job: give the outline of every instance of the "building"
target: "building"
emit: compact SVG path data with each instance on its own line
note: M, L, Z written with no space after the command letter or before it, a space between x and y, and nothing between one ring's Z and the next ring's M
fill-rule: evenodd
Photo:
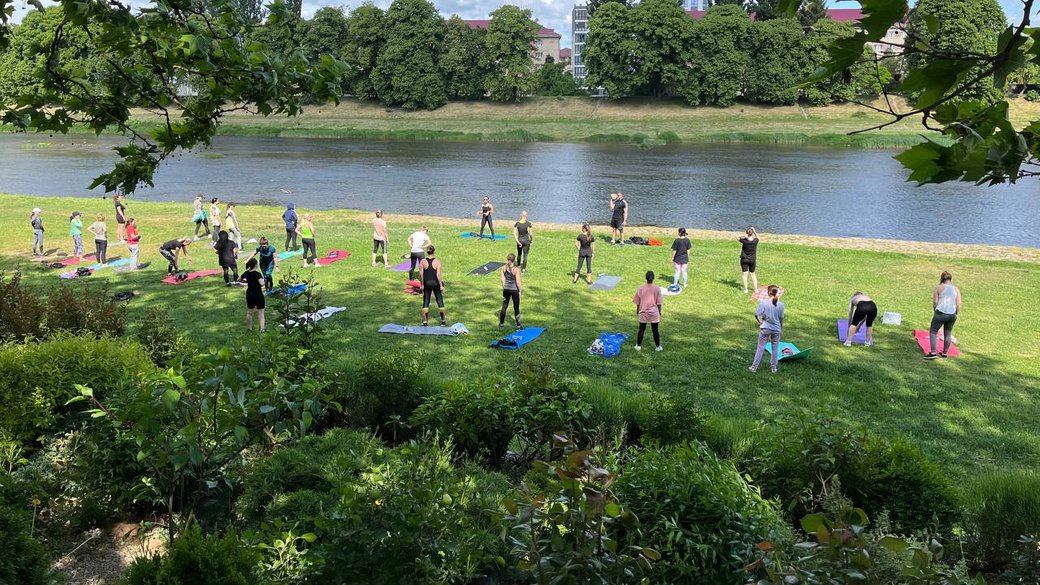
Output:
M871 44L876 56L881 57L900 55L904 52L907 39L907 27L906 18L891 27L881 41ZM833 20L857 26L862 17L862 9L828 9L827 14Z
M683 0L682 4L685 11L689 12L692 11L705 11L713 4L712 0Z
M536 68L546 63L547 58L551 58L554 62L560 61L561 46L560 48L562 36L551 28L542 27L539 25L540 28L530 53L533 64ZM485 29L489 26L490 20L484 19L471 20L463 20L471 29Z
M586 5L575 5L572 10L572 47L571 70L576 82L579 87L584 87L586 74L582 53L585 46L588 30L588 9Z
M560 53L560 60L559 62L563 65L563 69L566 74L572 72L572 49L568 48L561 48Z

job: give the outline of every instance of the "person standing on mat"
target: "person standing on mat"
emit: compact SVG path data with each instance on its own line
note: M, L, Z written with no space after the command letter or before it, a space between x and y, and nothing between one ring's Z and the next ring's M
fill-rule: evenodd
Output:
M874 301L868 295L856 290L850 301L848 316L848 329L846 339L843 346L850 347L852 344L852 340L855 333L861 326L865 324L866 330L866 347L873 347L874 343L873 332L873 323L878 314L878 309Z
M96 221L86 229L94 235L96 255L95 259L98 263L105 264L107 261L107 226L105 222L105 216L102 212L96 215Z
M675 270L673 280L673 285L678 285L680 277L682 277L682 286L685 288L688 282L688 274L689 252L693 246L687 236L687 230L679 227L678 236L673 242L672 247L672 260Z
M514 312L514 318L517 330L521 328L520 305L522 287L521 276L522 270L515 264L517 256L511 253L507 255L507 263L500 271L503 290L503 301L499 316L499 328L503 327L508 306L512 301Z
M113 199L115 211L115 217L117 228L117 242L121 243L125 243L127 240L125 233L125 226L127 222L126 213L126 205L123 203L124 197L121 193L117 192Z
M629 211L628 203L624 199L624 194L619 192L615 194L611 194L610 207L612 214L611 224L612 232L612 237L611 244L624 244L623 230L627 226Z
M527 261L529 257L530 247L533 240L533 226L528 220L527 211L521 211L520 220L514 224L514 228L513 235L516 242L517 252L516 256L519 267L522 273L526 273Z
M194 236L195 241L199 239L199 232L201 228L205 227L205 236L207 237L211 235L207 214L203 205L203 196L199 193L195 198L193 206L193 221L195 225Z
M139 232L136 226L136 222L134 218L127 218L125 224L125 235L127 247L129 254L129 266L130 270L137 270L139 261L139 245L141 237Z
M408 243L410 247L410 259L409 280L415 280L416 276L416 267L425 257L425 248L432 245L431 239L428 235L428 228L424 225L420 230L415 232L408 237Z
M75 210L70 217L70 229L69 234L73 241L73 255L78 261L82 261L83 255L83 243L82 239L83 225L81 217L81 212Z
M239 223L237 218L236 205L232 202L228 202L226 209L225 220L224 224L229 234L229 237L235 241L237 246L241 249L242 241Z
M239 276L237 266L237 257L239 249L234 241L229 238L227 231L221 230L218 235L217 243L214 248L218 258L218 264L222 268L224 279L226 286L231 286L231 283L239 280Z
M653 284L655 277L653 270L645 273L646 283L640 286L633 298L636 308L639 325L636 344L633 349L641 352L644 335L648 323L651 327L653 339L658 352L663 351L660 339L659 325L663 306L663 296L661 287Z
M377 258L381 249L385 268L390 268L388 258L387 248L389 243L388 229L387 224L384 218L384 214L382 210L376 210L373 222L373 242L372 265L374 268L377 264Z
M952 282L952 275L945 271L941 274L939 286L933 290L933 316L929 330L930 350L923 358L931 361L937 358L946 358L954 342L952 332L961 308L961 295L959 290ZM941 328L943 332L943 350L936 355L937 345L937 334Z
M42 210L39 208L33 208L31 212L30 223L33 230L33 236L32 257L39 257L44 255L44 234L45 230L42 218Z
M298 248L297 239L297 228L299 221L299 217L295 209L295 204L292 202L287 202L286 209L281 216L284 223L286 232L286 239L284 249L287 251L294 251Z
M488 196L484 196L483 199L480 211L481 221L479 236L482 240L484 237L484 230L486 225L490 229L491 239L494 240L495 235L494 233L493 220L492 216L494 212L494 207L491 203Z
M192 242L192 238L185 238L178 240L171 240L166 242L159 247L159 252L168 262L168 274L174 274L179 271L178 260L179 256L183 255L186 260L190 263L191 259L187 249Z
M778 285L768 285L768 298L760 301L754 315L759 323L759 337L756 352L752 363L749 369L753 373L757 371L763 356L764 349L767 342L772 343L771 362L771 371L775 374L778 370L778 363L780 351L779 346L784 318L784 303L778 300L779 290Z
M248 330L252 332L254 315L256 315L260 332L265 331L265 296L261 284L266 279L257 268L257 260L251 257L246 263L246 270L242 275L241 280L247 283L246 295L247 313L246 321ZM222 232L225 238L227 233Z
M445 308L442 294L445 289L443 282L441 262L435 256L435 249L433 245L429 245L426 249L426 256L419 263L420 276L420 289L423 294L422 325L427 327L429 318L429 308L431 297L435 297L439 312L441 325L446 327Z
M303 267L307 267L308 250L312 261L311 267L320 267L317 261L315 235L315 231L311 213L303 214L302 219L296 229L301 238L303 246Z
M212 197L209 209L209 216L212 226L212 241L211 245L215 247L219 238L219 233L222 227L222 222L220 209L219 205L220 201L218 197Z
M265 290L268 292L273 289L273 271L280 271L276 249L271 245L266 237L260 237L258 248L247 258L246 263L255 258L259 259L259 268L263 276Z
M759 237L754 227L749 227L745 232L744 236L740 237L738 241L741 243L740 264L742 272L743 291L744 295L748 293L748 277L750 273L753 286L753 290L758 291L758 284L756 270L757 248L759 241Z
M576 239L575 245L578 252L578 260L572 283L576 283L580 277L582 263L584 262L586 266L586 275L585 279L588 284L592 285L591 268L595 245L595 238L591 233L591 229L588 223L582 225L581 232Z

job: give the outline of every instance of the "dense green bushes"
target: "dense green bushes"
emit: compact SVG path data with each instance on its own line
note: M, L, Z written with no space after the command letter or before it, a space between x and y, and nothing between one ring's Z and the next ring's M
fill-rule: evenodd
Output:
M973 536L974 556L983 567L997 570L1005 568L1023 548L1022 537L1040 536L1040 474L1024 472L993 472L979 477L967 487L965 498L967 512L968 526Z
M152 361L157 367L165 368L190 362L197 350L191 342L176 330L167 311L161 307L152 307L147 313L137 330L136 338Z
M22 507L11 505L0 497L0 554L0 584L23 585L50 585L54 581L44 547L29 534L32 521L29 501L25 501ZM7 478L0 476L0 491L7 489Z
M381 353L361 361L353 369L353 377L339 384L333 400L343 407L343 414L330 413L329 425L366 426L388 439L395 440L399 435L403 438L409 436L403 430L413 410L421 403L426 391L423 375L425 367L423 354Z
M260 556L254 549L247 547L233 534L222 537L215 535L204 535L196 528L184 532L173 544L169 551L163 556L142 557L132 564L120 585L260 585L257 568Z
M8 277L0 271L0 342L46 339L58 333L99 337L121 335L125 330L126 324L125 307L112 301L106 288L95 289L88 286L77 290L73 286L65 285L51 289L45 294L23 285L21 273L17 272Z

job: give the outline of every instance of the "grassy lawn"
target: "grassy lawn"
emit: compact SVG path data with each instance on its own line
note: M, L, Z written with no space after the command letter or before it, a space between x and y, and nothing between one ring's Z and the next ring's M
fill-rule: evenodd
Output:
M826 413L881 433L899 433L912 438L956 477L995 467L1036 468L1040 463L1040 350L1037 346L1040 316L1035 307L1040 264L775 243L765 236L759 252L760 282L785 286L788 321L784 337L801 347L816 346L811 360L782 364L779 375L748 373L756 336L752 302L740 292L736 242L697 238L691 256L690 287L677 297L666 297L662 327L664 351L636 353L628 343L619 357L608 359L587 355L585 349L602 331L636 332L632 295L648 269L671 278L668 248L603 245L609 234L601 228L593 272L623 276L622 284L612 292L596 292L570 283L576 230L540 231L535 217L536 234L522 308L525 324L549 329L522 352L550 352L558 370L591 386L610 387L633 395L650 390L693 393L706 411L753 420L803 413ZM496 323L501 294L497 276L472 277L465 274L485 261L504 260L513 243L464 240L457 235L470 229L450 220L430 220L430 232L446 270L448 322L463 322L472 334L459 338L384 335L375 332L383 323L419 324L421 299L401 292L407 274L370 266L371 230L368 212L315 212L320 255L333 246L353 252L351 259L312 271L326 304L349 308L327 322L340 364L344 365L380 351L426 351L429 374L440 379L469 379L512 366L514 353L487 348L500 333ZM143 294L128 305L132 327L150 306L165 306L181 329L202 345L218 345L230 336L244 335L244 290L224 288L218 276L175 286L160 283L166 266L156 249L160 242L189 233L191 204L129 203L129 214L138 218L147 269L126 275L106 271L70 283L70 287L108 285L112 291L135 289ZM48 248L71 249L66 220L71 210L111 213L111 201L1 196L0 224L11 230L0 244L0 270L22 269L32 285L58 286L57 271L30 264L29 208L44 207ZM958 359L925 363L911 335L913 327L926 327L931 315L930 295L941 271L950 269L963 292L964 310L956 331L964 356ZM864 290L875 298L881 310L903 313L903 326L877 326L877 348L843 348L835 338L836 323L854 290ZM269 234L281 248L280 209L241 205L238 215L246 238ZM392 264L406 251L406 238L418 223L390 216ZM193 244L191 269L216 268L216 259L207 244ZM111 247L109 256L126 255L125 248ZM299 258L282 264L298 268Z

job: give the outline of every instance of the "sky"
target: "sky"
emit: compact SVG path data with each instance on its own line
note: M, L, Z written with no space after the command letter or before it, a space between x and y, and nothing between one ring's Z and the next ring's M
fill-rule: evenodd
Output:
M503 4L510 3L531 10L535 20L544 26L555 29L562 36L561 45L568 48L571 44L570 31L570 18L574 0L431 0L445 17L456 14L465 19L487 19L492 11ZM303 7L304 17L308 18L319 8L326 6L338 6L348 11L359 6L363 0L355 0L345 3L334 0L304 0ZM999 0L1011 22L1018 22L1022 13L1022 0ZM857 0L830 0L829 5L833 8L854 8L859 6ZM29 8L24 0L16 0L15 23L19 20ZM384 9L388 7L392 0L373 0L374 4ZM144 4L139 0L131 0L131 4Z

